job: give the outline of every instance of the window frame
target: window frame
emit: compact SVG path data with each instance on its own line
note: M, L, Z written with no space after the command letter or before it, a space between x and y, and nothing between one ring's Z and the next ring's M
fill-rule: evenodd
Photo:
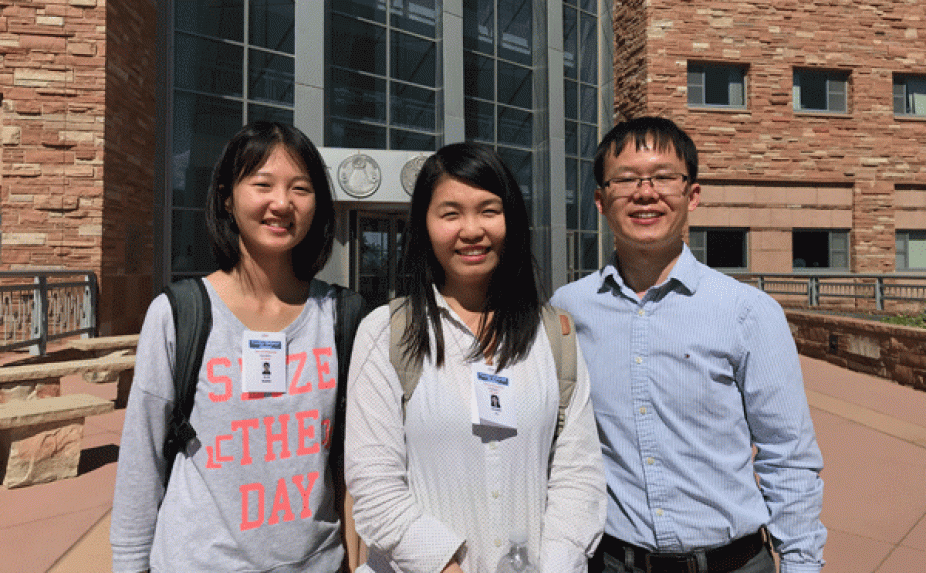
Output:
M706 109L725 109L742 110L748 108L748 78L749 66L745 64L714 62L689 61L687 65L687 104L689 108ZM739 95L741 103L707 103L708 87L708 73L715 74L725 72L728 102L733 102L735 95L732 86L737 85L734 80L739 79ZM692 82L693 74L700 74L700 85ZM692 101L693 94L700 90L700 101ZM715 76L715 80L720 79Z
M743 265L736 267L710 267L717 270L724 271L748 271L750 266L749 255L749 241L750 229L747 227L711 227L689 227L689 238L688 242L689 248L697 260L703 264L708 265L708 234L714 232L742 232L742 255Z
M805 68L794 67L792 77L792 108L795 113L841 115L848 115L850 111L850 89L851 75L850 71L844 70ZM801 93L805 83L804 78L822 80L824 81L826 108L811 108L803 107ZM835 97L842 97L842 109L834 109L832 105Z
M791 232L792 246L792 273L798 273L845 272L849 272L851 265L851 229L823 228L792 228ZM813 266L796 267L793 263L796 258L794 250L795 240L795 233L827 233L827 249L828 266L811 267ZM841 255L844 259L845 265L834 265L833 261ZM838 238L842 245L835 244L834 238Z
M898 73L894 73L892 81L893 109L895 117L914 118L921 118L926 119L926 74ZM909 107L910 84L914 82L921 84L921 91L917 92L917 95L922 95L924 102L922 111L908 111ZM898 112L898 107L902 110ZM898 94L898 87L900 91Z
M926 244L926 230L908 229L904 230L899 230L895 231L895 271L916 271L921 272L926 271L926 263L922 266L910 266L910 246L911 236L916 236L915 241ZM904 264L899 264L903 256Z

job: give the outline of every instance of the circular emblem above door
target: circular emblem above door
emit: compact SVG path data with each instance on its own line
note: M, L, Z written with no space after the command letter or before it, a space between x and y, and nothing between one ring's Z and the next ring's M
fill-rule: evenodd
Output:
M365 154L358 153L345 158L340 164L338 170L338 180L341 187L346 193L356 198L364 198L370 196L378 190L382 180L380 167L373 158Z
M408 195L412 195L416 179L424 163L427 159L429 155L418 155L408 160L404 165L400 173L402 187Z

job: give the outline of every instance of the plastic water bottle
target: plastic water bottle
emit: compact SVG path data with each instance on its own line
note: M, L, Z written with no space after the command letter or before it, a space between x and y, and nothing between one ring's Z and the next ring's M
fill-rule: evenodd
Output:
M497 566L496 573L537 573L538 571L535 565L530 562L528 555L527 544L528 537L526 530L516 530L511 532L509 539L510 543L509 548L506 554L502 556Z

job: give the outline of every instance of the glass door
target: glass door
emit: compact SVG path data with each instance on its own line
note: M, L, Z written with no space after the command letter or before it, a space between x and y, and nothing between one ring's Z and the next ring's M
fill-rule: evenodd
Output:
M352 219L353 236L352 247L352 283L357 291L365 297L370 308L385 304L392 298L405 294L405 283L398 270L404 236L405 213L391 212L354 212Z

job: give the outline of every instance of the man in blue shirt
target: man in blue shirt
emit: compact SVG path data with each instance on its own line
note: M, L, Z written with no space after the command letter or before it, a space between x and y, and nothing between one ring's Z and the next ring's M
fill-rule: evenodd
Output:
M698 263L684 242L689 213L699 205L697 151L690 137L668 119L643 117L617 125L604 137L595 156L596 204L615 236L615 253L602 270L557 290L551 303L572 313L591 378L593 403L601 439L610 497L605 535L589 568L593 572L770 573L776 570L770 547L780 556L782 573L819 572L827 533L819 518L822 504L821 456L810 417L797 352L781 307L769 296Z

